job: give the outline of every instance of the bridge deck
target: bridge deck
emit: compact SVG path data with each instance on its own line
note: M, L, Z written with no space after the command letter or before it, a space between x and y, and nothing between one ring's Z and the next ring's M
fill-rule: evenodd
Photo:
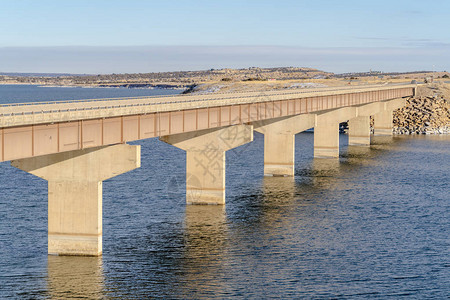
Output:
M296 90L194 95L84 100L13 104L0 105L0 161L4 161L105 145L217 127L248 123L261 120L320 111L381 101L413 95L416 85L384 85Z
M256 103L324 96L329 96L353 93L372 92L396 90L415 87L415 85L375 85L371 86L326 88L302 90L270 91L264 92L250 92L214 94L204 94L148 97L118 98L60 101L48 102L35 102L0 105L0 127L6 127L67 121L141 114L148 113L187 110L195 108L203 108L234 105L249 103ZM376 98L382 93L372 93Z

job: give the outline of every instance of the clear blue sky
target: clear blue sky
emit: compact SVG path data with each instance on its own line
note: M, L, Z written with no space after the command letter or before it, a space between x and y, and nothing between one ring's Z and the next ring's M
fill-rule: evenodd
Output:
M0 0L0 71L108 73L157 71L217 67L236 67L284 65L317 67L335 72L360 71L368 68L404 71L418 69L449 69L450 32L447 25L450 14L450 0L418 1L391 0L363 1L344 0L274 1L257 0L195 1L96 0L58 1ZM415 61L424 56L423 61Z

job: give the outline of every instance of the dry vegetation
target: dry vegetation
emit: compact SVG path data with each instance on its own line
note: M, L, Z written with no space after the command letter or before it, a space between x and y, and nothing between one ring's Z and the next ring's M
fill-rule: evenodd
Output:
M203 71L187 71L171 72L149 73L96 75L74 76L0 76L0 83L7 84L33 84L46 85L69 86L121 87L158 87L167 88L172 87L179 88L188 87L196 84L216 82L229 82L246 81L250 82L259 81L265 81L273 79L281 80L294 79L308 79L316 77L326 77L333 74L309 68L303 68L289 67L287 68L260 68L207 70Z
M267 90L291 88L302 88L326 86L353 85L392 82L405 82L416 80L423 82L424 78L433 76L437 77L450 76L445 72L433 73L427 72L397 73L380 74L375 72L361 73L335 74L310 68L287 67L273 68L259 68L253 67L244 69L222 69L216 70L167 72L153 73L121 74L95 75L52 75L40 76L35 74L26 76L6 75L0 75L0 84L30 84L54 86L103 87L146 88L172 88L189 89L189 92L226 92L256 90Z

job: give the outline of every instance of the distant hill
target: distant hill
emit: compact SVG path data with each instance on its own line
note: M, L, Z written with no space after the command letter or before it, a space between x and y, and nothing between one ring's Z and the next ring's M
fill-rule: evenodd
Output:
M45 85L84 86L117 87L157 87L161 86L170 87L184 87L199 83L217 81L252 81L275 80L306 79L310 79L318 77L325 78L334 74L310 68L294 67L265 68L253 67L242 69L214 69L195 71L184 71L170 72L148 73L122 74L89 75L73 74L56 74L52 73L48 74L24 73L0 73L0 82L4 84L6 83L35 84Z
M60 73L27 73L7 72L0 72L0 76L8 76L27 77L52 77L71 76L86 76L89 74L80 74Z
M221 83L252 82L292 80L327 80L332 79L353 80L365 78L386 79L421 79L431 76L437 78L444 76L450 76L445 72L436 72L432 73L428 71L407 72L399 73L386 73L378 71L348 73L342 74L336 74L311 68L301 67L283 67L267 68L251 67L242 69L214 69L194 71L188 71L122 74L103 74L95 75L79 74L57 73L26 73L0 72L0 84L28 84L62 86L95 87L151 88L191 88L200 84L221 82Z

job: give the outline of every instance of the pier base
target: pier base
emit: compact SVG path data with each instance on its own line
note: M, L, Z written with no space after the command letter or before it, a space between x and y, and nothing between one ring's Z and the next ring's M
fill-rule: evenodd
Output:
M11 161L11 165L48 181L48 253L55 255L70 255L97 256L102 254L102 181L134 169L140 167L140 146L121 144L66 152Z

